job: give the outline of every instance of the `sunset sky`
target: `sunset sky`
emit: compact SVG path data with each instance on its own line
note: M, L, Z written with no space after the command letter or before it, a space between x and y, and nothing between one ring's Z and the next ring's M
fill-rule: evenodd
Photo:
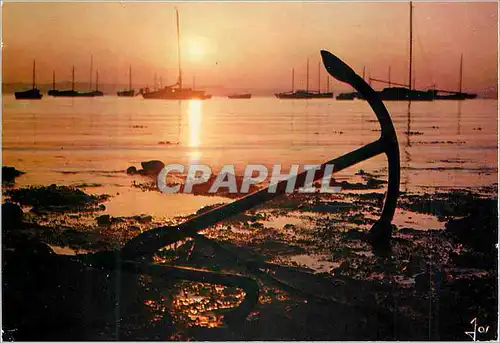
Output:
M373 77L386 78L390 67L393 81L407 83L408 60L409 3L165 3L3 3L3 83L31 82L31 60L37 59L37 83L50 83L55 68L58 81L71 80L71 66L75 64L77 81L88 82L90 54L94 59L94 70L99 69L100 83L128 83L128 65L132 64L135 84L152 84L154 73L162 76L164 85L174 83L177 77L177 59L175 6L180 10L184 81L190 87L194 73L197 85L258 89L278 89L289 90L292 66L295 70L296 88L305 87L306 61L310 57L310 88L317 89L317 64L320 58L319 49L327 49L342 58L360 74L364 65ZM497 3L436 3L414 2L414 50L416 87L427 87L436 82L438 88L457 89L460 55L464 56L464 90L482 93L486 89L497 88ZM341 85L333 80L334 89ZM322 73L324 88L325 72L323 68Z

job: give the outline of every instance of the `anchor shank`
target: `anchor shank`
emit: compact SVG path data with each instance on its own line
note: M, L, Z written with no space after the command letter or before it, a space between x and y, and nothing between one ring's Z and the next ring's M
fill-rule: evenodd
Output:
M281 181L277 185L276 192L270 193L268 188L255 192L233 202L219 207L197 216L175 227L164 226L153 229L143 233L131 240L124 246L123 251L125 258L135 259L140 256L153 254L158 249L189 236L193 235L200 231L236 214L243 212L263 203L281 194L285 193L288 180ZM319 170L315 172L314 181L323 177L325 169L328 164L334 164L333 172L337 172L384 152L384 145L382 140L377 140L353 151L322 164ZM303 186L305 181L307 170L296 175L295 189Z

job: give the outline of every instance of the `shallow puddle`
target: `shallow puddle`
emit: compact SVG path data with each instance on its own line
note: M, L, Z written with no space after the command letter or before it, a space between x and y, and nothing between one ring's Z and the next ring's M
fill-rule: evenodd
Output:
M341 263L328 261L325 260L326 256L317 255L313 254L302 254L300 255L295 255L290 257L290 260L295 263L302 267L306 267L313 270L318 273L329 272L333 269L339 267Z
M84 249L74 249L67 246L62 246L50 245L51 244L47 245L53 250L55 254L60 255L75 256L81 254L85 254L89 253L89 251Z

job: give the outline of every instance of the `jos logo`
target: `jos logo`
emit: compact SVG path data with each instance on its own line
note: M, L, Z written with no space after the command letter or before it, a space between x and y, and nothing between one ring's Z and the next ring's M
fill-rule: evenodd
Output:
M470 323L474 325L473 327L473 331L466 331L465 334L466 334L474 341L478 340L477 339L477 334L484 334L488 332L489 328L489 326L478 326L477 319L478 318L474 318Z

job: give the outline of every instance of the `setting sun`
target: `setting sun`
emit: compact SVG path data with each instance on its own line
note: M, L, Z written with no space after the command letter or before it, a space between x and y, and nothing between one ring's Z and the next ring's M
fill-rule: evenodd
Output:
M188 46L187 52L190 59L196 61L200 60L205 56L206 52L206 50L204 42L200 39L192 39L187 42Z

